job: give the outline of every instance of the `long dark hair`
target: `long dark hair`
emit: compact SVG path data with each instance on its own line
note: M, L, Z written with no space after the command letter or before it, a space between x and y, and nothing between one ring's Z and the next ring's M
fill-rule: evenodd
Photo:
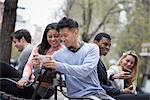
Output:
M46 52L51 46L48 42L47 37L47 33L48 31L53 29L57 31L58 31L57 27L57 23L50 23L52 24L48 24L45 29L44 32L41 44L37 45L39 46L38 53L40 54L44 54L42 55L46 54Z

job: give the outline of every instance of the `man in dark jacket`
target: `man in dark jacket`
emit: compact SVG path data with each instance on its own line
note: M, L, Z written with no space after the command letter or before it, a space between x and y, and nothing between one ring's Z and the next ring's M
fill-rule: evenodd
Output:
M107 80L107 75L106 68L102 61L100 60L102 59L99 59L97 71L98 71L98 76L101 86L104 88L108 95L115 96L113 95L118 95L124 93L130 93L131 89L130 91L128 88L121 90L117 88L112 87L108 79ZM100 56L104 55L105 57L109 51L111 44L111 38L109 34L105 33L99 33L99 35L98 33L94 39L94 43L96 43L99 47L100 52Z
M102 61L100 60L102 59L99 59L97 71L98 73L98 77L101 85L104 90L105 88L106 93L114 98L118 100L126 100L128 97L128 100L150 100L150 95L148 94L132 94L130 89L128 88L124 88L126 89L121 90L117 88L112 87L109 81L110 80L111 80L111 76L109 80L108 78L107 80L107 75L106 68ZM98 33L94 39L94 43L96 43L99 47L100 52L100 56L104 55L105 56L109 51L111 44L111 38L109 34L105 33L99 33L99 35Z

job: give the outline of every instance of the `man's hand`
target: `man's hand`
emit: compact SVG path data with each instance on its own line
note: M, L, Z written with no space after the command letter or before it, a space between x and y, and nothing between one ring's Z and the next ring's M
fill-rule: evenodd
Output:
M29 81L22 78L17 82L17 86L22 89L24 89L24 85L25 87L28 82Z
M42 64L47 68L49 68L56 69L56 65L55 60L49 60L51 59L48 60Z
M130 86L122 90L124 94L125 93L133 93L133 85L130 85Z

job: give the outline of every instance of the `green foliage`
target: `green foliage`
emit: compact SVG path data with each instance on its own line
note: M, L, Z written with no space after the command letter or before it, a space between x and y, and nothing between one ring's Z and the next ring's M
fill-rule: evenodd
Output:
M135 7L135 11L132 13L133 14L127 17L131 19L127 19L130 20L128 24L126 26L124 30L118 34L117 45L117 52L121 52L120 53L124 51L129 50L131 49L136 51L138 55L141 51L141 44L146 42L150 42L150 27L149 29L150 25L149 12L148 12L145 7L144 9L145 4L144 6L140 1L137 1ZM139 67L138 84L141 84L141 75L145 72L147 64L148 64L148 58L146 58L140 57Z
M145 42L150 42L150 27L150 20L149 16L150 14L149 9L149 5L148 3L144 3L142 2L146 0L74 0L75 2L70 10L69 18L70 17L71 17L78 21L80 26L80 31L81 35L84 33L88 34L93 32L103 21L106 17L106 19L101 27L96 32L96 33L101 32L105 32L110 34L112 38L112 46L109 53L107 55L103 60L107 66L111 66L107 63L112 59L116 60L120 57L123 52L131 49L136 51L136 53L140 56L139 54L141 51L141 44ZM147 65L148 59L146 58L140 57L139 67L140 70L139 73L144 73L145 67ZM123 10L126 14L127 22L122 22L120 21L121 17L120 16ZM91 6L92 11L91 20L89 24L88 22L89 20L89 12ZM90 3L92 5L90 6L89 5ZM89 25L89 27L88 28L88 23Z
M88 33L92 32L97 26L100 22L101 24L101 22L108 12L109 9L114 5L115 5L115 2L111 0L75 0L75 1L72 8L70 10L69 17L76 19L79 23L81 27L81 35L86 29L85 30L86 24L86 22L88 22L88 19L87 17L90 15L88 14L90 9L89 8L89 4L91 4L92 14L91 12L92 16L92 20L91 20L89 29ZM113 24L111 23L117 24L115 23L119 21L117 21L118 19L118 13L113 15L111 13L110 16L108 18L107 23ZM87 20L85 23L83 19L83 14L85 13L86 20ZM114 11L118 10L118 6L117 6L112 10Z

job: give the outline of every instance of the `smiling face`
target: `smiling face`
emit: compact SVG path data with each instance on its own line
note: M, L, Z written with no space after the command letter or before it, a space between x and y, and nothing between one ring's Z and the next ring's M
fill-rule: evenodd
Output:
M74 45L77 41L77 36L76 29L62 28L64 29L60 29L61 39L62 41L66 47L74 46Z
M56 30L52 29L48 31L47 34L47 40L48 42L51 46L52 47L54 48L59 46L61 43L61 39L60 35Z
M109 52L111 44L111 40L107 38L103 37L102 38L100 41L95 41L95 42L99 47L100 51L100 55L104 55L104 56Z
M135 57L131 55L128 55L126 56L122 59L120 64L123 68L124 69L131 69L129 70L133 69L133 68L135 64Z
M15 46L20 53L24 48L24 38L23 37L19 40L13 37L13 40L14 48Z

